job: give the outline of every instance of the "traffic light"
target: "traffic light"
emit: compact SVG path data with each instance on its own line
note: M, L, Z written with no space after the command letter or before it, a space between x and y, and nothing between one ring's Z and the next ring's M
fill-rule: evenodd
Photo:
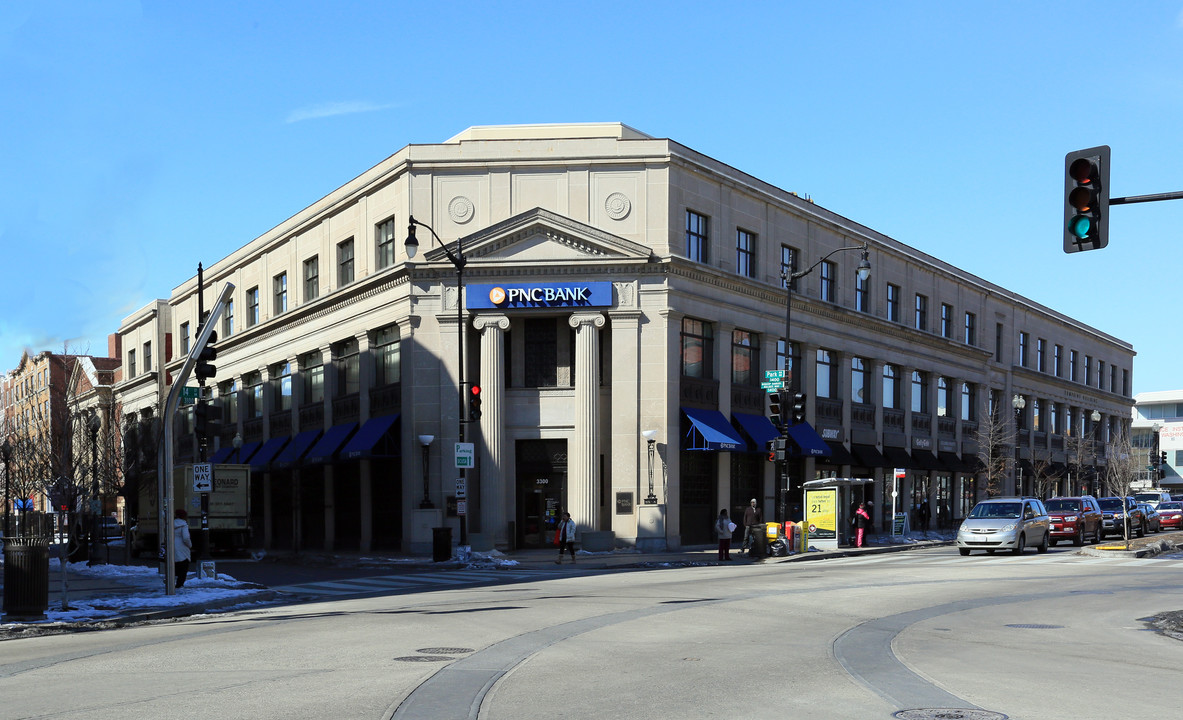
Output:
M779 462L784 462L786 459L786 438L782 436L773 440L774 446L774 459Z
M216 374L216 366L211 363L217 356L217 350L213 345L218 339L216 330L210 334L206 343L198 353L194 373L199 383L203 385L208 378L213 378Z
M201 443L207 443L213 436L217 435L220 429L220 422L213 416L218 409L211 407L205 400L200 400L193 406L194 418L194 434Z
M806 409L807 395L804 393L798 392L793 395L792 416L793 424L799 424L806 421Z
M769 402L769 416L770 420L774 426L779 427L782 425L781 392L772 392L768 394Z
M470 420L478 420L481 416L481 386L473 384L470 390L469 409L469 414Z
M1110 146L1100 146L1068 153L1065 159L1065 219L1063 249L1067 253L1105 248L1108 238L1109 180Z
M1158 474L1160 480L1166 477L1166 473L1168 465L1167 456L1167 451L1160 451L1160 460L1158 468Z

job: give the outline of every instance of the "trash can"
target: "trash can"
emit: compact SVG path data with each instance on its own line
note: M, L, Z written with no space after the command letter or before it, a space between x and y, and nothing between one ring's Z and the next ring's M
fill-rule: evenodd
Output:
M437 527L433 529L433 562L442 562L450 560L452 556L451 527Z
M5 538L4 549L4 591L3 604L5 620L44 620L48 604L49 572L49 542L48 538L24 537Z
M752 538L749 552L749 556L753 558L764 558L767 554L767 542L765 526L762 524L755 527L752 533Z

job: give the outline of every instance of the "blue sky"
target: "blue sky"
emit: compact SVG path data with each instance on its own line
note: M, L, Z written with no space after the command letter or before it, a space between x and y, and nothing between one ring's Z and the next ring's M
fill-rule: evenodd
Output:
M409 143L439 143L471 125L619 121L652 135L670 138L738 168L1133 344L1135 392L1183 388L1175 370L1183 339L1170 330L1172 273L1183 224L1183 200L1114 207L1108 249L1067 255L1062 252L1063 157L1068 150L1110 144L1114 196L1183 191L1183 2L836 2L832 3L552 2L74 2L8 0L0 13L0 369L16 367L23 349L60 351L65 344L100 355L123 317L193 276L199 260L210 265Z

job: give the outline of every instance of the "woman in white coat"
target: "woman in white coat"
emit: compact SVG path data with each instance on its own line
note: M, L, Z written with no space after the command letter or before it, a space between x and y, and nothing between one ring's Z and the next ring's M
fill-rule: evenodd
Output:
M183 509L179 508L174 511L174 564L175 588L182 588L188 572L191 559L191 552L192 544L187 516L187 512Z

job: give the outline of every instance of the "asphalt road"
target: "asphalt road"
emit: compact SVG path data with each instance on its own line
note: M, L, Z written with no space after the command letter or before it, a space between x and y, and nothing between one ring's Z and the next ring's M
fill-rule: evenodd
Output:
M1183 643L1147 629L1141 618L1183 608L1183 558L1136 560L1079 556L1069 547L1042 554L961 557L947 548L810 562L545 575L509 584L345 598L114 630L6 641L0 645L0 718L474 718L500 720L527 718L889 718L904 710L902 717L1047 718L1175 717L1180 700L1176 669L1183 664Z

